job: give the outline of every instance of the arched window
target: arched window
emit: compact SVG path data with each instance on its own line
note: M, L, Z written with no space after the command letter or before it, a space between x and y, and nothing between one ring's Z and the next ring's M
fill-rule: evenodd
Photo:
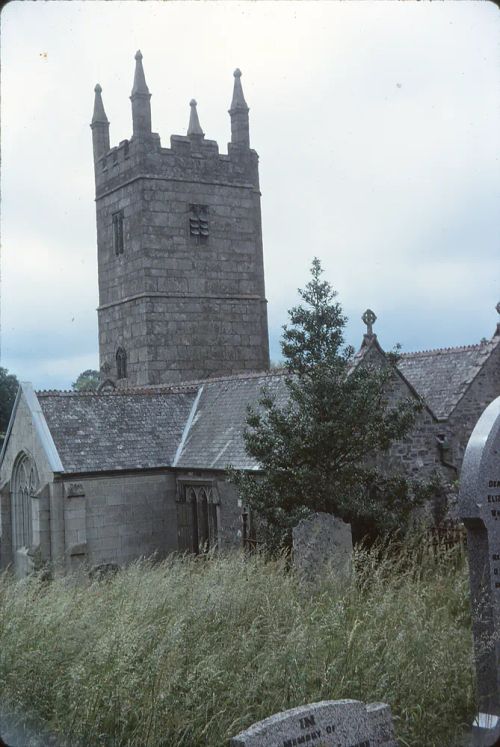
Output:
M117 375L117 379L123 379L127 377L127 358L126 351L121 347L119 347L116 353L116 361Z
M187 485L182 486L177 502L178 542L179 550L192 552L196 554L203 553L218 546L218 533L217 500L215 492L210 485Z
M30 456L23 452L17 459L13 470L12 513L12 541L14 550L23 547L30 547L33 542L32 499L38 488L38 479L35 466Z

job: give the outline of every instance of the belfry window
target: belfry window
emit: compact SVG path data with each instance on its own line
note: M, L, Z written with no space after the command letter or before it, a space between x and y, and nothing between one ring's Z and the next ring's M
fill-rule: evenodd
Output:
M177 503L178 533L178 550L200 554L217 547L218 543L218 523L216 491L209 485L182 485Z
M113 245L116 256L117 255L123 254L124 248L123 218L123 211L118 211L112 215L113 235Z
M12 514L12 538L14 550L23 547L29 548L33 542L32 498L38 489L38 480L34 463L28 455L24 453L19 457L13 473Z
M123 379L127 377L127 355L125 350L121 346L116 353L116 361L117 379Z
M191 204L190 206L189 221L189 232L191 237L197 238L199 242L207 240L209 235L208 210L208 205Z

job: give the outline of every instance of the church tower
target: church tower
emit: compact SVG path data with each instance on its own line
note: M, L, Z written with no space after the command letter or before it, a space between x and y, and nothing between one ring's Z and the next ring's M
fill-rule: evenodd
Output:
M230 109L231 137L227 155L219 154L217 142L206 139L198 117L196 100L191 100L187 135L172 135L169 149L161 146L159 135L152 131L149 93L140 51L135 55L136 65L131 97L133 136L110 149L109 124L101 97L101 86L96 85L92 131L96 187L99 305L98 309L100 364L106 375L125 385L171 383L268 368L269 359L257 153L250 148L248 107L243 94L240 70L234 72L234 90Z

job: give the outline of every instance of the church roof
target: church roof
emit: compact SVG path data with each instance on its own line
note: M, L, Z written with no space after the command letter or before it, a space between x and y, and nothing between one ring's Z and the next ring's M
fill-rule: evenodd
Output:
M283 368L265 373L246 373L174 385L154 385L96 393L54 392L40 392L36 395L65 472L91 472L168 467L223 470L229 465L239 469L258 469L257 463L246 454L243 437L248 405L257 405L264 388L282 405L287 399ZM403 354L397 364L402 376L423 399L436 417L445 419L449 416L494 349L500 344L500 335L495 335L491 341L476 345ZM354 362L355 366L370 347L367 343Z
M200 386L198 400L193 407L191 423L187 429L174 466L185 468L225 469L229 464L239 469L258 469L257 463L246 454L243 437L248 405L256 405L261 397L263 387L281 403L286 401L286 390L284 382L284 370L266 373L238 375L214 380L207 380Z
M248 405L257 405L264 386L281 404L286 398L283 369L266 373L246 373L170 386L158 385L99 393L84 393L49 391L36 393L39 403L65 472L92 472L169 467L200 469L225 469L229 464L240 469L256 469L258 464L245 453L243 435Z
M172 466L196 393L194 388L177 391L168 388L158 389L152 391L142 390L96 394L92 393L42 392L36 394L47 424L55 444L65 472L89 472L128 469L141 469Z
M438 349L402 354L397 366L404 376L425 401L437 418L446 419L451 414L490 355L500 342L500 336L496 335L490 341L474 345L459 347Z

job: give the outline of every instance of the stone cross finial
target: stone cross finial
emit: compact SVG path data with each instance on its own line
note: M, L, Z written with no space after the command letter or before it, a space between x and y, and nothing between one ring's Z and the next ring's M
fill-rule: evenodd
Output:
M373 325L377 318L375 314L371 309L367 309L362 316L362 321L366 324L367 328L366 334L369 336L373 336Z

